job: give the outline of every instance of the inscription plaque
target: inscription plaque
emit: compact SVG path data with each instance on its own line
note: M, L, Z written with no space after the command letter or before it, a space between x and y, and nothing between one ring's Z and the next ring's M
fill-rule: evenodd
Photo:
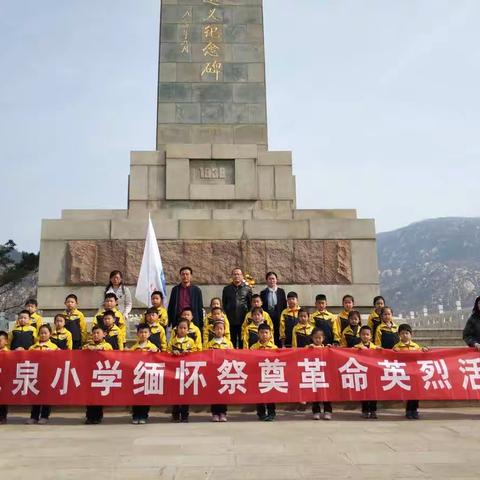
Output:
M235 185L235 160L190 160L190 184L216 185Z

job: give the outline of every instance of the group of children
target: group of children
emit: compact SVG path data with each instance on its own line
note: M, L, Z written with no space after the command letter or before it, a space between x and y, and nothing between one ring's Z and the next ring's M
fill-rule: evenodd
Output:
M315 348L336 347L366 349L384 348L396 351L415 350L427 350L412 341L412 328L407 324L395 325L392 308L385 306L385 299L380 296L374 297L374 307L366 325L361 326L361 315L354 307L354 297L345 294L342 304L344 309L338 316L328 311L326 295L318 294L315 300L315 310L312 314L299 306L297 293L291 291L287 296L287 307L281 314L279 325L279 346L274 343L273 323L268 313L263 310L260 295L252 295L252 309L245 317L242 327L243 349L266 350L281 348ZM0 351L15 350L124 350L126 346L126 324L124 316L117 308L117 299L115 293L106 293L102 307L93 318L93 326L89 335L85 317L78 307L78 298L72 293L65 298L65 312L55 315L53 330L37 312L38 306L36 300L27 300L24 310L19 313L15 326L10 333L0 332ZM148 352L167 352L173 355L182 355L203 350L235 348L230 339L230 325L219 298L212 299L209 313L204 317L203 332L195 325L192 309L184 308L167 341L167 335L169 323L161 292L152 292L151 299L152 307L146 310L137 329L137 342L128 350ZM332 406L330 402L313 402L312 407L313 419L332 420ZM33 406L28 424L44 424L48 422L51 410L49 406ZM258 418L263 421L272 421L276 415L275 404L261 404L256 406ZM86 424L99 424L103 418L103 408L99 406L86 406ZM132 411L132 423L145 424L148 418L150 406L133 406ZM189 422L189 405L175 405L172 410L172 422ZM377 419L377 401L371 400L362 402L362 417L370 419ZM212 422L227 422L227 405L211 405ZM418 419L418 401L407 401L406 414L407 419ZM6 423L8 407L0 405L0 423Z

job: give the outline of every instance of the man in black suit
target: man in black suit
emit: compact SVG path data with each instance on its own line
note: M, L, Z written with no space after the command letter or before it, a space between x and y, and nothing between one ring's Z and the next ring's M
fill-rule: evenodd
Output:
M279 338L279 326L281 313L287 306L286 295L284 290L278 287L278 278L276 273L271 271L266 274L267 288L266 288L260 292L263 308L266 312L267 311L272 319L274 327L274 338L276 345L280 347L281 345Z
M169 325L172 327L176 327L180 313L186 308L190 308L193 313L193 322L202 332L203 324L203 299L201 289L197 286L192 284L192 278L193 272L191 267L186 266L181 268L180 271L181 283L175 286L172 290L168 307L168 313Z

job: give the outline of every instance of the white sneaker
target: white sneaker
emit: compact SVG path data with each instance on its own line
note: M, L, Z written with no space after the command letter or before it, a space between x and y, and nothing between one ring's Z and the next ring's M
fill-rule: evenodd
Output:
M326 420L327 420L327 421L332 419L332 414L329 412L325 412L327 413L324 413L323 419Z
M219 422L220 420L220 419L219 415L212 415L212 422Z
M44 425L48 424L49 420L45 418L41 418L38 420L38 424L40 425Z
M25 421L26 426L27 425L31 425L39 423L38 422L37 420L30 418Z
M320 420L321 416L320 417L320 413L317 413L313 414L313 419L316 420Z
M220 422L227 422L227 415L225 414L220 414L219 419Z

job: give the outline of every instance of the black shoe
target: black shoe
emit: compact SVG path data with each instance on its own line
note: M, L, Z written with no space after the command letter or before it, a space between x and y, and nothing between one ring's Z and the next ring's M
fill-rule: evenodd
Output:
M87 418L85 421L86 426L87 425L89 425L93 424L93 421L92 420Z
M171 418L172 423L180 423L180 417L176 416L172 416L172 420Z
M369 418L372 419L378 419L377 413L375 412L370 412L369 414Z
M95 425L101 424L102 423L102 419L93 419L91 423Z
M413 412L409 411L407 411L406 414L406 418L412 420L410 419L414 419Z
M419 415L418 411L412 411L411 414L412 415L412 419L418 420L420 418Z
M180 419L180 423L187 423L189 422L189 418L187 417L181 417Z
M258 415L259 420L262 421L266 421L266 420L268 416L267 414L262 414L264 415Z

